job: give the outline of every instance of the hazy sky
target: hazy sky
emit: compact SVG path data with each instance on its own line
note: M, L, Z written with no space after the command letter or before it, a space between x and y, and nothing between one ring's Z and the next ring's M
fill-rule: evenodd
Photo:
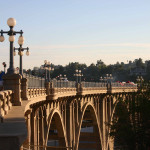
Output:
M24 30L25 43L23 47L30 47L30 56L23 55L23 65L25 69L32 68L35 66L39 66L44 63L45 59L57 65L58 64L66 65L70 62L77 62L89 64L94 63L99 59L103 60L107 64L113 64L118 61L127 63L127 60L133 60L140 57L145 61L150 59L150 0L0 0L0 30L2 29L7 31L9 29L7 25L7 19L11 17L15 18L17 23L14 29L15 31ZM8 35L5 35L5 41L0 44L0 70L2 70L2 62L5 61L8 65L9 61L9 48ZM19 63L19 58L18 54L15 58L15 67L18 67ZM17 41L13 46L18 47ZM18 34L16 37L16 42L18 39Z

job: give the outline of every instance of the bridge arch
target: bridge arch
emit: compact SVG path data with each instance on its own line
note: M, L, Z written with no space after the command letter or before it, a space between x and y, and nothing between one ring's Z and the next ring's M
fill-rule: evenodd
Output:
M124 100L128 99L127 98L127 96L131 96L132 94L133 93L128 93L128 95L123 93L119 93L112 96L112 94L110 97L112 102L113 102L111 107L112 109L111 115L110 118L110 122L112 122L112 120L113 120L116 109L117 104L120 98L122 98ZM108 150L110 149L114 149L114 139L111 139L108 135L108 139L106 145L106 146ZM110 133L110 129L109 127L108 134Z
M76 145L75 149L78 150L79 146L79 142L81 130L82 124L86 110L89 109L90 109L92 117L93 122L96 126L97 125L99 139L100 145L99 144L100 148L99 146L100 149L98 150L101 150L103 145L102 144L102 136L100 128L100 120L99 122L100 118L99 120L98 117L96 110L94 106L91 102L87 102L83 105L82 110L79 116L79 125L76 138Z
M55 109L52 109L48 117L48 127L46 132L45 143L46 147L48 142L49 137L49 133L51 128L52 120L55 119L57 123L56 126L56 127L58 131L58 136L61 138L58 140L62 140L58 142L60 142L59 145L61 144L61 146L66 147L68 147L67 137L66 135L66 131L64 126L63 121L61 114L58 109L54 108Z

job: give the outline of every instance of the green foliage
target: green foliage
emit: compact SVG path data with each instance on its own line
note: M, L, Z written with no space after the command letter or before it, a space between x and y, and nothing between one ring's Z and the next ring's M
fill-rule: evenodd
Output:
M131 95L133 96L125 100L121 99L119 99L116 105L115 112L113 117L113 121L109 124L110 126L110 137L113 137L115 142L115 146L117 145L120 149L137 150L135 149L143 150L147 150L150 146L149 140L150 138L150 92L148 91L144 93L139 93L136 95Z
M130 69L134 69L137 67L141 67L141 68L145 67L147 72L147 76L144 76L144 79L148 80L146 81L150 80L150 61L146 61L144 64L141 58L137 59L135 59L133 62L131 61L130 60L128 64L126 64L122 62L121 63L117 62L116 64L112 65L106 65L101 59L96 61L98 62L95 64L93 63L88 66L85 64L81 64L78 62L71 62L67 65L65 66L59 65L57 66L53 64L51 65L53 66L55 70L53 71L51 71L51 77L54 78L55 78L61 74L64 75L66 75L69 81L70 80L75 81L75 76L74 76L76 68L82 71L83 75L82 80L95 82L99 82L101 80L99 80L101 76L103 77L107 75L105 74L112 74L114 81L131 81L136 82L136 78L137 78L135 74L131 76L130 73ZM24 72L32 74L38 76L44 77L45 72L40 70L41 71L36 70L32 70L28 69L31 71L24 71Z

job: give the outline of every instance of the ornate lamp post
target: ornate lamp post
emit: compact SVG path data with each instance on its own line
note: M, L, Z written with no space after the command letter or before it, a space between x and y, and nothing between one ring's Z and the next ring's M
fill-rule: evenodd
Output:
M107 82L111 82L112 78L113 80L112 74L106 74L106 75L103 79L102 75L99 80L102 82L103 81L109 83Z
M18 50L18 54L20 57L20 67L19 72L22 76L23 75L23 71L22 62L23 51L26 50L27 50L26 53L27 56L29 56L29 48L28 47L26 48L22 48L22 46L21 44L19 48L15 48L14 46L14 56L16 55L16 51L15 50ZM19 41L18 42L19 44Z
M81 83L81 78L83 75L81 71L82 70L76 70L76 73L73 75L76 76L76 83Z
M5 62L2 63L2 64L4 68L4 73L6 73L6 66L7 66Z
M52 68L50 62L47 63L48 73L48 81L50 82L51 81L50 72L54 70L54 68Z
M47 69L48 71L47 64L47 60L44 60L44 65L43 69L45 69L45 81L47 81Z
M106 77L104 77L107 82L111 82L112 78L113 80L112 74L106 74Z
M18 40L21 45L22 45L24 40L23 35L22 37L23 32L22 30L18 32L19 31L14 31L13 28L16 24L16 20L13 18L9 18L7 21L7 23L10 28L10 29L9 31L5 31L1 30L0 33L1 34L0 38L0 42L3 42L5 39L3 35L3 34L7 34L9 35L10 47L10 60L9 67L7 73L9 74L13 74L15 73L14 64L14 51L13 46L14 48L13 44L15 40L15 36L16 34L20 34L19 40Z

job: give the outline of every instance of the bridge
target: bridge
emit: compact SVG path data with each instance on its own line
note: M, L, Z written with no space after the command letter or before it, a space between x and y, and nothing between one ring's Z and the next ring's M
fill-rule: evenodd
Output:
M89 149L102 150L112 150L114 146L113 139L109 139L109 126L106 125L112 120L115 109L115 106L120 97L124 99L133 99L138 89L136 85L132 85L128 83L122 85L112 82L104 83L84 82L78 83L71 81L67 82L57 81L45 82L44 79L28 75L22 76L18 74L11 74L13 75L6 74L3 79L4 81L4 90L0 92L0 117L1 115L0 124L0 150L32 149L39 150L44 149L61 150L81 150Z

